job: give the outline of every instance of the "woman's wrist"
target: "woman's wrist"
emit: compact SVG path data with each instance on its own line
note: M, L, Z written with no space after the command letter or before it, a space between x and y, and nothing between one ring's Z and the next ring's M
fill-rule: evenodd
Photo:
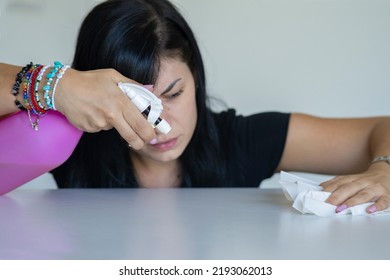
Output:
M13 88L15 83L15 79L17 75L21 70L23 66L18 66L0 63L0 97L1 97L0 102L0 116L3 117L13 114L20 110L15 106L15 99L22 103L23 98L19 98L21 94L14 95L14 91ZM18 90L21 92L21 89Z
M368 168L368 170L373 171L377 171L389 173L390 171L390 164L385 161L378 161L374 162L371 162Z
M15 74L13 84L10 88L12 93L7 96L13 96L13 100L8 106L9 106L13 103L14 110L26 110L28 114L28 118L32 126L36 131L38 128L38 123L40 118L46 114L48 110L56 110L55 103L55 98L56 90L65 73L70 67L59 62L55 61L53 65L43 65L30 63L23 67ZM1 111L7 113L5 109Z
M78 81L75 81L78 71L72 68L68 68L65 76L64 74L61 80L58 84L55 93L54 99L55 105L55 109L60 112L64 114L64 108L63 106L65 102L65 100L68 94L72 89L72 84L74 89L74 84L78 84Z

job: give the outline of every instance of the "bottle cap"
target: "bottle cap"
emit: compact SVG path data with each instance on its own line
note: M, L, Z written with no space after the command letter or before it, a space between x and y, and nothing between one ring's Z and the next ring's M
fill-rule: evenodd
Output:
M152 125L156 122L160 115L163 109L162 103L160 99L158 98L151 92L142 86L130 83L123 83L121 82L117 84L121 90L128 96L139 110L143 112L149 107L150 109L147 114L147 119ZM162 133L167 134L171 129L170 125L164 120L161 120L158 125L154 126Z
M164 134L168 134L171 129L171 127L168 122L163 119L157 124L156 128L158 131Z

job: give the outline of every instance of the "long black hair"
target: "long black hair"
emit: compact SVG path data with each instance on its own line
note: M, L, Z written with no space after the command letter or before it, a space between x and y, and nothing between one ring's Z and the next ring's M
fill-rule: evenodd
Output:
M166 0L109 0L96 6L86 17L81 26L78 37L74 59L72 66L78 70L90 70L104 68L114 68L122 74L143 84L155 84L158 75L161 59L168 57L178 58L187 63L194 77L196 87L197 123L193 137L180 158L183 169L183 186L189 187L194 186L220 186L226 183L224 156L220 149L220 142L212 113L207 104L206 83L204 67L200 51L193 33L186 21L172 3ZM112 130L95 133L84 133L78 145L69 160L57 169L52 171L59 187L138 187L133 173L130 157L129 147L116 130Z

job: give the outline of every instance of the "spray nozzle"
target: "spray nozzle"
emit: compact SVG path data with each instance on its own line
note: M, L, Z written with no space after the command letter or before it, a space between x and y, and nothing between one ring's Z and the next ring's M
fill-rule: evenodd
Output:
M151 92L142 86L130 83L124 83L120 82L118 85L121 90L129 97L137 108L146 116L149 123L159 131L164 134L167 134L171 129L170 125L163 119L160 118L163 108L161 100L158 98Z

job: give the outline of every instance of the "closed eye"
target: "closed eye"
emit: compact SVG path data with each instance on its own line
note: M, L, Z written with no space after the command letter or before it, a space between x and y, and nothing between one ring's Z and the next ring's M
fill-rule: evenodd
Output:
M183 90L178 90L180 91L171 94L167 94L165 95L168 100L169 100L179 97L183 92Z

